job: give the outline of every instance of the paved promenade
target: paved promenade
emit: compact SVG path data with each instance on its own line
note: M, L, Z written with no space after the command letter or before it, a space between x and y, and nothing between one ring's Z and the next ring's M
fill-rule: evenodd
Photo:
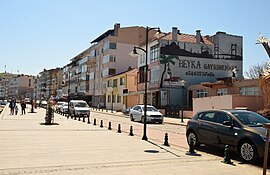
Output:
M115 129L111 131L106 128L101 128L92 124L85 123L74 120L68 120L61 115L55 114L55 125L43 125L45 113L45 109L35 109L36 113L28 113L24 115L11 116L7 107L0 116L0 175L36 174L41 175L71 175L110 174L108 175L125 174L157 174L168 175L172 174L195 175L222 175L226 174L235 175L255 175L262 174L262 168L251 165L239 163L235 161L233 165L222 164L220 158L209 154L198 152L199 156L190 156L186 155L186 149L172 146L168 147L154 141L142 141L141 138L136 136L132 137L125 133L117 133ZM31 111L28 107L27 111Z

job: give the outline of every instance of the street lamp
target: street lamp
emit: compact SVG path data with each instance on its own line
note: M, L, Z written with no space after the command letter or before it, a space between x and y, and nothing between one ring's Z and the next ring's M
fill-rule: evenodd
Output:
M68 102L68 113L67 118L69 118L70 112L70 71L68 71L68 100L67 98Z
M148 35L149 31L157 29L157 32L160 33L160 28L154 27L152 28L147 26L146 29L146 38L145 49L138 47L135 46L133 50L133 54L138 54L136 49L143 50L141 51L145 52L145 72L144 81L145 85L144 102L144 128L142 140L143 140L147 141L148 139L146 134L146 130L147 114L147 88L148 72L148 63L147 65L148 57Z
M183 115L184 105L184 90L186 81L185 80L181 80L180 83L182 91L182 98L181 111L181 122L184 122L183 117L184 113Z
M111 101L112 99L111 103L112 101L111 113L113 113L113 89L112 91L112 95L111 93L112 96Z

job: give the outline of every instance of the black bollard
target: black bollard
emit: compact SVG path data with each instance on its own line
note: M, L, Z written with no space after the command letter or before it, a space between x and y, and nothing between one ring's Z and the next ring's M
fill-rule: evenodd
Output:
M164 144L166 146L170 146L168 142L168 133L165 133Z
M228 145L225 146L224 155L224 160L222 162L226 164L232 164L230 157L230 150Z
M109 130L113 129L111 127L111 122L109 122L108 127Z
M86 123L90 124L90 116L88 116L88 122Z
M190 150L186 153L192 154L196 154L196 153L194 149L194 142L193 138L190 138L189 149Z
M100 127L103 128L103 120L101 120L100 123Z
M78 121L82 121L80 119L80 115L78 118Z
M85 116L83 116L83 122L85 122Z
M133 126L130 126L130 131L129 136L134 136L133 131Z
M76 115L74 115L74 120L76 120Z
M121 133L121 126L122 125L118 124L118 131L116 132Z
M66 114L67 119L69 119L69 115Z
M94 121L93 125L96 125L96 119L94 119Z

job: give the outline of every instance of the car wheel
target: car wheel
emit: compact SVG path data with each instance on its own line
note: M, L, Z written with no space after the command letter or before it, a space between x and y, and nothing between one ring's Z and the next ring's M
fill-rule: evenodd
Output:
M188 131L187 135L187 139L188 145L191 145L191 138L193 141L193 146L196 147L194 148L199 147L200 143L199 145L199 141L198 138L195 132L193 131Z
M240 145L239 150L241 158L246 162L255 162L257 160L258 156L257 150L255 146L252 142L248 140L245 140L240 143Z
M134 121L133 115L131 113L130 115L130 120L133 121Z

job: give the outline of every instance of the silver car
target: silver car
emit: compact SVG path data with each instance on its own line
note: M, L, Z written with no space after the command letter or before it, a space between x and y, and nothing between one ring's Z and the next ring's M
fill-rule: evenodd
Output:
M162 124L163 122L163 118L164 118L163 114L158 111L154 106L147 105L146 116L147 114L146 121L148 122L152 122L157 123L155 122ZM141 121L143 124L144 120L144 105L135 105L130 111L130 120L133 121Z

